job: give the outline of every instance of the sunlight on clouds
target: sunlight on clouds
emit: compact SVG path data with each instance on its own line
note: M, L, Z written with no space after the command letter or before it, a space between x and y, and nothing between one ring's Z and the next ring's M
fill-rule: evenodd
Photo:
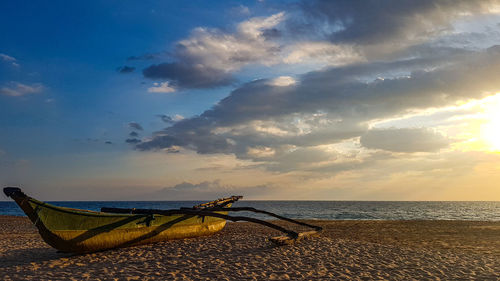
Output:
M288 47L285 51L287 53L282 62L289 64L306 63L310 63L314 62L326 65L336 66L351 63L360 62L365 60L362 54L353 47L349 45L338 45L327 42L302 42Z
M436 108L414 111L405 115L383 120L376 120L370 124L370 128L408 128L423 127L432 128L441 133L454 140L454 142L451 146L452 150L465 151L500 151L500 94L496 94L479 100L470 100L458 102L455 106Z
M293 85L297 82L296 81L293 77L287 76L280 76L276 78L269 81L269 85L274 86L283 87Z
M244 22L240 23L238 26L238 31L252 38L258 39L262 35L262 31L265 29L271 28L277 25L285 19L285 12L281 12L268 17L256 17Z
M165 82L159 83L155 82L153 87L148 88L148 92L153 93L171 93L176 91L176 89L170 86L169 83L170 82Z
M275 154L275 150L272 148L268 147L264 147L260 146L262 147L249 147L247 150L247 154L254 158L260 158L273 157Z
M460 107L468 109L472 111L471 113L463 116L455 116L452 120L459 122L460 127L451 127L448 131L456 133L456 137L462 140L462 142L457 142L454 147L459 150L468 151L483 151L496 152L500 151L500 94L496 94L480 100L475 100L461 105Z
M486 123L482 124L480 128L481 134L481 138L484 139L490 150L495 151L500 151L500 94L496 95L485 99L485 108L484 115Z
M286 136L290 134L291 133L276 126L277 125L273 122L266 122L264 121L258 120L251 123L251 124L256 132L279 136Z
M227 33L217 29L198 27L192 31L191 36L178 42L177 52L176 56L189 61L197 67L202 66L209 67L226 73L239 70L242 67L250 63L260 63L264 65L272 65L278 63L278 58L275 53L279 50L279 45L271 40L267 40L264 34L266 29L273 28L286 18L283 12L267 17L256 17L240 23L237 27L237 32L233 33Z

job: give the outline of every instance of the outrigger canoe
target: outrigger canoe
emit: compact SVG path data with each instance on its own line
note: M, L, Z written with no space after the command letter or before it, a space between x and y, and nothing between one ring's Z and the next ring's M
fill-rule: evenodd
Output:
M224 228L227 220L234 221L246 221L260 224L280 231L286 234L286 236L274 237L269 240L279 244L288 244L321 231L321 227L311 225L264 211L248 207L231 208L232 203L238 201L243 196L233 196L194 206L190 208L183 208L171 210L139 209L104 208L99 212L61 207L42 202L28 196L16 187L7 187L2 190L15 201L37 228L44 241L59 251L77 253L87 253L122 247L126 247L175 239L189 238L210 235L220 231ZM304 226L311 227L314 231L299 233L289 230L270 222L248 217L227 215L231 211L247 211L265 214L280 219Z

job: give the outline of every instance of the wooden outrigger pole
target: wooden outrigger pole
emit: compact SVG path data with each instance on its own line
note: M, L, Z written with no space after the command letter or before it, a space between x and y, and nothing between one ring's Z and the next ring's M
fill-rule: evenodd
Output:
M210 203L199 205L192 208L184 208L171 210L123 208L101 208L101 212L126 214L171 215L188 215L204 217L216 217L235 222L240 221L252 222L258 224L277 230L286 234L286 236L273 237L269 239L272 242L279 245L290 244L311 236L315 235L322 231L322 227L317 226L298 221L293 219L284 217L267 211L256 209L252 207L236 207L226 208L222 206L225 204L214 205ZM278 219L314 229L313 231L303 232L297 232L285 228L271 222L250 217L242 216L233 216L220 213L221 212L241 212L239 211L253 212L267 215ZM242 198L242 196L233 196L229 198Z

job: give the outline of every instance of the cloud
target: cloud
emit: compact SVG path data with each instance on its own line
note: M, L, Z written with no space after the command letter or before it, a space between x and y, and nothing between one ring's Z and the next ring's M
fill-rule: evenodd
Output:
M129 138L124 141L129 144L133 144L135 145L141 143L141 140L134 138Z
M304 1L297 5L290 5L287 10L267 17L254 17L238 23L234 31L230 32L219 29L203 27L195 28L188 37L177 42L170 54L170 61L151 65L142 71L145 78L168 81L170 86L180 89L190 89L211 88L234 84L236 80L234 74L249 65L272 66L286 64L322 65L337 66L363 62L371 58L377 59L392 56L410 46L424 43L439 36L456 34L453 23L458 19L489 13L497 13L499 1L495 0L487 1L471 0L445 1L431 0L427 1L393 0L380 2L376 1Z
M417 152L435 152L441 149L448 147L450 141L442 135L426 128L402 128L398 129L376 129L370 130L361 136L360 142L364 147L372 149L380 149L395 152L404 152L408 153Z
M142 131L143 129L143 128L139 123L135 122L131 122L128 124L129 128Z
M170 124L172 124L183 119L184 119L184 117L180 115L176 114L176 115L172 117L172 116L165 115L163 114L159 114L158 117L160 117L163 122Z
M500 46L490 46L492 41L480 40L482 44L469 42L497 33L476 27L470 31L460 29L461 20L481 27L477 16L499 12L493 4L499 2L455 1L433 1L413 2L404 0L382 2L330 1L308 1L266 18L252 18L239 24L234 32L199 27L187 38L178 42L171 62L151 66L146 77L168 80L180 88L209 88L232 83L235 73L248 66L268 67L268 73L276 72L275 78L257 79L239 86L213 106L196 116L173 122L135 146L139 150L192 150L200 154L233 154L237 159L252 163L249 167L280 173L310 174L326 176L357 169L368 169L383 161L392 161L396 157L416 157L421 152L435 153L455 149L450 144L461 140L444 136L443 123L434 128L370 129L374 123L406 116L412 113L451 106L474 99L481 99L500 91L500 84L494 75L500 71ZM297 75L297 69L305 69L303 75ZM292 71L287 73L289 65L295 65Z
M332 44L331 42L321 41L306 41L304 42L299 42L291 45L284 48L284 54L283 62L288 64L309 63L315 62L313 63L332 65L341 65L358 62L365 60L364 55L362 52L351 45L345 44Z
M255 186L241 186L225 185L219 180L212 181L205 181L194 184L195 183L183 182L176 185L164 188L154 193L153 194L154 198L162 198L170 200L212 200L219 198L227 197L231 195L242 195L252 197L253 195L268 191L272 188L263 185ZM150 197L152 196L148 195L146 196Z
M240 23L234 33L225 33L218 29L200 28L194 29L189 37L178 42L172 55L175 61L152 65L143 70L143 75L148 78L168 80L173 86L181 88L209 88L228 85L235 81L232 73L251 63L256 63L267 65L277 62L279 47L277 43L267 40L265 35L266 31L278 25L285 18L284 13L279 13L268 17L256 17Z
M136 67L126 66L127 65L119 67L115 70L118 70L116 71L123 74L127 73L130 73L134 71Z
M44 88L42 84L38 83L37 83L30 85L25 84L17 82L11 82L7 84L7 85L0 88L0 94L3 95L14 97L19 97L32 94L36 94L42 92Z
M295 172L307 173L310 172L316 172L320 168L330 167L329 171L330 175L345 169L338 169L341 165L345 166L347 162L341 158L341 156L338 151L327 150L321 147L308 147L288 146L287 149L279 148L275 149L268 147L261 147L249 148L246 155L250 159L258 163L255 167L258 168L263 168L269 171L282 173ZM335 163L335 168L332 168L332 163ZM350 164L349 167L354 165Z
M0 53L0 60L7 62L15 62L16 60L17 59L13 57L3 53Z
M161 55L161 53L156 53L154 54L146 54L138 56L131 56L127 58L128 61L145 60L151 60L159 58Z
M171 93L176 91L176 89L170 86L168 82L164 82L160 83L154 83L154 86L149 88L148 87L148 92L153 93Z
M232 14L237 15L249 15L251 14L250 9L246 6L240 4L239 6L231 8L230 11Z
M428 137L432 140L425 148L414 146L413 150L431 151L445 146L445 142L427 132L410 130L366 133L368 122L401 115L413 110L452 105L459 101L482 98L498 91L500 84L495 74L500 72L500 46L495 46L483 51L462 53L458 55L453 52L440 60L432 60L425 57L384 62L364 63L332 68L308 73L286 86L279 85L268 79L253 81L238 88L212 108L198 116L181 120L155 134L151 139L136 146L140 150L152 150L177 146L194 150L202 154L219 153L234 154L239 158L270 162L277 161L282 154L290 153L297 149L338 143L342 141L364 136L364 144L369 147L391 149L375 142L377 135L396 133L402 140L404 134ZM394 144L393 151L412 151L412 147L398 147Z
M138 137L139 135L137 132L133 131L134 132L130 132L129 135L131 137Z
M281 76L274 79L269 80L269 82L268 84L272 86L283 87L294 85L296 82L296 81L293 77L287 76Z
M290 22L289 27L295 32L305 32L315 30L314 34L320 34L334 42L339 42L365 45L376 44L408 44L408 42L418 42L439 35L452 29L451 22L457 18L477 14L497 12L499 2L495 0L490 1L472 0L442 1L438 0L420 1L403 0L375 1L359 1L341 0L337 1L320 0L316 1L303 1L300 6L304 18Z
M168 123L173 123L174 121L172 117L167 115L161 114L156 116L160 117L163 122Z
M105 144L109 144L110 145L114 143L110 141L109 141L105 141Z
M17 68L18 67L20 66L18 62L17 63L17 59L13 57L3 53L0 53L0 61L2 61L8 63L12 66Z
M169 79L171 84L180 88L210 88L232 84L235 80L231 74L219 69L213 68L213 67L201 64L191 64L180 62L175 62L173 63L164 63L156 65L152 65L143 70L143 75L148 78L155 79Z

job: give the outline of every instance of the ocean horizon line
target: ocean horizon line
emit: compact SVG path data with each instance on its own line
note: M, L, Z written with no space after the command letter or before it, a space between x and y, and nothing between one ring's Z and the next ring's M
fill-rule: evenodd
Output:
M500 202L500 200L361 200L341 199L329 200L313 199L309 200L287 199L243 199L243 202L254 201L263 201L290 202ZM184 202L207 201L212 201L216 199L212 198L210 199L195 199L189 200L185 199L177 200L157 200L153 199L149 200L42 200L48 202ZM0 202L14 202L10 199L6 199L4 200L0 200Z

